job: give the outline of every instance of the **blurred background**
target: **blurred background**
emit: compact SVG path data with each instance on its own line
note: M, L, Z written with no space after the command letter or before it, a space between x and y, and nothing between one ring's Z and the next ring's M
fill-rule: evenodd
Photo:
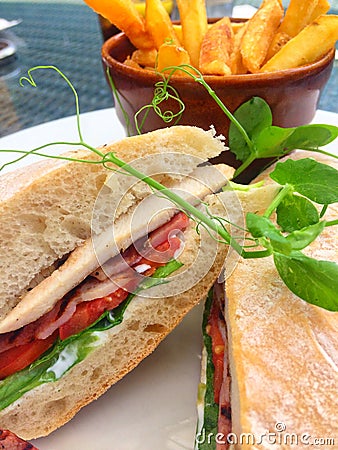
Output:
M81 113L108 108L113 105L112 97L104 79L100 56L102 37L98 16L81 0L0 0L0 17L10 22L7 26L0 23L0 52L10 43L6 50L13 53L0 61L0 137L48 121L75 114L74 98L63 79L54 72L35 72L35 79L39 88L35 89L27 84L22 88L19 84L20 77L26 75L29 68L39 65L55 65L71 80L79 95ZM321 99L319 108L338 113L338 68L336 59L334 71ZM236 0L234 4L235 8L245 5L258 6L262 0ZM330 12L338 14L338 0L331 0L332 8ZM176 12L174 8L173 16L175 19ZM211 13L216 13L214 8Z

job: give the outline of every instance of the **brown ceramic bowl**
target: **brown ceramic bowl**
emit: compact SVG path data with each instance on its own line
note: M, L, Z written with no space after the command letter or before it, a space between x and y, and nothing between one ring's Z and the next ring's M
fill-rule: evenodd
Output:
M259 96L267 101L271 108L273 116L273 124L284 127L292 127L307 124L314 118L321 91L330 77L334 59L334 49L320 60L312 64L293 69L270 73L222 76L204 76L205 80L216 93L231 112L235 111L240 105L255 96ZM130 119L130 126L128 131L120 103L115 99L116 111L119 119L125 127L127 134L136 134L134 123L134 114L153 99L155 82L161 81L161 77L148 70L133 68L122 63L135 49L123 32L107 39L102 48L102 58L105 74L108 70L113 80L123 109L128 115ZM219 107L206 91L204 87L195 82L192 78L175 76L171 78L170 85L176 89L186 107L179 122L180 125L194 125L206 129L213 125L218 134L228 135L229 121ZM146 132L172 125L165 122L151 110L144 124L142 131ZM259 169L266 165L266 161L260 159L240 181L247 181L258 173ZM230 152L224 152L220 160L238 168L239 163ZM165 110L177 111L177 102L169 100L166 104Z

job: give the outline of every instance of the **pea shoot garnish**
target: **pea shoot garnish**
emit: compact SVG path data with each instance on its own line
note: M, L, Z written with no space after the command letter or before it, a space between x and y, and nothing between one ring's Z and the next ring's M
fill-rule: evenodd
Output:
M75 89L68 78L55 66L37 66L30 69L27 76L20 79L21 86L26 82L36 88L33 72L39 69L55 70L66 82L74 94L77 120L78 140L73 142L61 141L44 144L29 151L6 149L0 152L11 152L19 155L16 159L3 165L0 170L32 154L69 161L91 164L103 164L108 170L115 170L143 181L156 193L167 198L196 222L196 231L203 225L220 242L231 245L242 258L258 258L272 256L279 275L292 292L304 300L331 311L338 311L338 266L335 262L319 261L306 255L302 251L317 238L324 228L338 225L338 219L326 221L325 216L328 205L338 202L338 170L309 158L279 162L270 176L280 186L277 194L263 215L248 213L246 217L246 229L250 246L242 245L227 231L225 218L213 216L206 205L203 211L194 207L162 184L140 172L120 159L112 152L105 153L85 142L81 130L79 100ZM297 148L329 154L320 148L333 141L338 135L338 127L327 125L309 125L288 129L272 126L271 110L264 100L256 97L243 104L233 115L207 84L199 72L189 66L168 68L171 74L156 86L154 102L141 109L146 112L150 108L154 108L161 115L160 105L167 95L178 97L177 92L170 89L168 82L175 70L182 70L206 88L210 94L231 121L229 140L231 149L242 162L235 175L240 174L253 161L258 158L274 157L278 158ZM89 161L61 155L50 155L43 151L53 145L63 145L82 147L96 154L97 158ZM178 120L180 115L170 115L167 111L163 116L166 121ZM245 190L247 188L231 183L231 189ZM270 217L276 213L276 224ZM180 113L184 108L184 104L180 103ZM321 205L320 213L315 205ZM142 131L142 122L138 129ZM147 119L144 115L142 121ZM137 124L138 114L135 119Z

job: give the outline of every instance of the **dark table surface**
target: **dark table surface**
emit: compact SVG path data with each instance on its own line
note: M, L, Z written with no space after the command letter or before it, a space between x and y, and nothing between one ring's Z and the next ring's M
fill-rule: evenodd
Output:
M26 84L24 88L19 85L19 78L27 73L28 68L38 65L55 65L71 80L79 95L81 111L85 112L105 108L112 106L112 99L104 79L100 56L100 50L102 42L97 16L83 3L60 2L0 2L0 16L9 20L22 19L21 23L5 33L17 44L17 58L11 64L0 67L0 137L4 135L51 120L75 114L74 98L59 75L53 72L35 73L38 90Z
M20 77L27 74L29 68L39 65L55 65L71 80L79 95L81 112L85 112L107 108L113 105L112 97L104 79L100 56L102 40L98 19L95 13L82 2L78 0L68 0L20 1L2 0L0 6L0 17L10 20L21 19L21 23L9 30L0 32L0 37L10 38L17 47L16 58L6 65L0 63L0 137L39 124L75 114L74 97L62 78L54 72L39 71L34 74L38 88L35 89L27 84L22 88L19 83ZM336 59L332 75L319 103L319 108L338 113L338 65ZM330 1L333 6L331 13L338 13L338 0ZM251 4L255 5L256 0L251 0ZM250 3L246 0L237 3Z

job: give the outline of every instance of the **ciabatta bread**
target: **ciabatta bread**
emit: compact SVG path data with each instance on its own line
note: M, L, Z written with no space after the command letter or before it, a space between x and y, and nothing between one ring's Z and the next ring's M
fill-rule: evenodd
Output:
M149 191L140 183L126 189L124 180L132 178L126 176L106 178L110 172L98 165L46 161L4 177L1 188L3 195L0 207L2 226L10 221L12 225L2 237L1 284L2 319L0 323L1 332L5 333L32 322L52 308L58 298L75 286L67 284L74 274L74 284L82 281L77 272L77 265L107 249L110 245L109 232L116 233L116 249L121 250L131 245L130 231L138 238L148 230L141 227L142 214L146 223L157 211L148 203L140 203ZM121 324L101 333L98 345L85 359L66 372L58 381L46 383L29 391L0 412L0 428L8 428L26 440L46 435L66 422L81 408L99 396L126 374L155 349L158 344L183 318L185 314L205 296L220 272L228 249L203 229L198 235L194 228L196 224L191 221L189 229L185 231L185 247L180 259L185 265L172 275L170 283L153 288L145 295L135 297L127 307ZM221 166L216 175L207 167L195 167L205 159L215 156L224 149L223 144L210 133L191 127L173 127L122 141L104 148L127 162L143 156L138 167L143 172L151 171L159 181L170 187L183 186L188 196L199 189L201 198L220 188L233 173L233 169ZM99 203L97 198L103 190L108 190L108 202L118 201L123 193L124 204L112 212L105 202ZM227 216L221 203L216 201L211 210L218 215ZM156 227L166 222L173 214L166 204L163 217ZM76 158L96 160L94 155L78 151ZM131 212L135 215L139 202L141 217L131 222ZM155 198L153 203L162 205L160 199ZM201 174L208 174L206 182ZM99 239L95 248L94 237ZM101 262L99 257L96 266Z
M231 277L227 279L226 286L227 303L226 308L230 357L232 426L233 432L239 439L235 449L287 449L291 448L304 449L318 438L331 439L331 442L338 442L338 397L337 393L338 379L338 315L307 303L296 296L284 285L275 268L271 257L254 260L240 260ZM305 251L307 255L324 260L338 262L338 236L336 227L328 227ZM338 168L337 162L331 158L306 152L296 152L291 158L311 157ZM328 220L337 218L338 207L335 203L329 207L325 216ZM256 210L263 212L270 202L261 197L261 207ZM245 434L252 437L251 441L239 440ZM275 443L267 436L267 432L274 433ZM328 439L322 448L333 448ZM267 180L267 172L258 178Z
M204 298L219 274L225 259L227 247L219 244L216 259L210 269L201 280L198 274L194 274L194 266L188 271L188 277L200 279L192 288L178 295L170 296L170 285L159 286L153 290L154 297L135 297L127 308L121 324L105 332L104 341L83 361L75 366L58 381L42 385L28 392L9 407L0 412L0 424L2 428L8 428L24 439L31 439L46 435L70 420L78 410L98 397L141 362L145 357L155 350L158 345L184 317L188 311L198 303L200 299ZM188 234L185 252L182 256L183 261L188 265L196 251L202 251L201 265L209 266L209 254L215 252L215 240L205 234L203 248L199 249L199 239L193 227ZM183 272L183 277L187 278L187 273Z
M0 178L0 321L16 305L31 283L34 285L55 269L63 258L90 237L94 203L110 172L100 164L89 164L46 160L5 175ZM201 161L215 156L225 149L220 140L213 138L211 132L206 132L194 127L174 127L130 138L105 146L101 151L110 152L127 162L151 155L164 155L165 160L158 157L157 167L152 168L152 172L173 172L173 177L162 175L159 180L169 183L180 174L190 174ZM120 213L125 214L150 191L142 187L138 187L130 191L125 197ZM100 229L92 231L100 232L111 222L111 209L102 207L100 213ZM97 161L97 156L89 151L79 151L66 156ZM113 189L113 200L121 196L122 187L117 184ZM186 155L186 157L171 157L167 154Z

